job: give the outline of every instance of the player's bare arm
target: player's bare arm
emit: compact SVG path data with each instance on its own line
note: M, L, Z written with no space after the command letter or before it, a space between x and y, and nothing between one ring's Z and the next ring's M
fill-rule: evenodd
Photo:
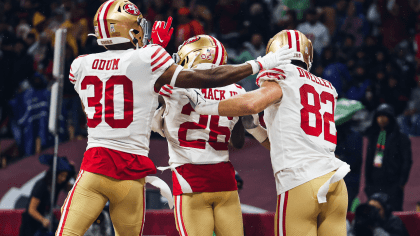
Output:
M237 82L246 77L253 74L253 70L251 65L247 63L237 65L225 65L210 69L205 70L191 69L185 69L180 72L177 78L175 85L176 87L187 88L204 88L221 87ZM167 69L156 82L155 87L156 91L159 91L161 87L165 84L170 84L173 75L178 66L177 65L173 65Z
M213 101L205 99L201 94L193 90L189 90L175 89L174 92L184 93L190 100L190 102L196 112L205 115L235 116L245 116L259 113L272 104L280 101L283 95L281 87L277 82L271 81L265 81L259 89L221 101Z
M280 101L282 97L282 90L280 86L277 82L271 81L265 81L261 87L261 88L253 91L224 100L220 102L218 107L219 115L224 116L243 116L247 115L256 114L262 111L270 105Z

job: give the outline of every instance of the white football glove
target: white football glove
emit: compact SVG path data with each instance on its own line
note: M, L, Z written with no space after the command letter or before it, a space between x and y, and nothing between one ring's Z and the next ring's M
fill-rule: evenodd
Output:
M257 114L254 114L250 115L242 116L241 119L243 125L246 130L251 129L253 129L259 126L259 115Z
M251 65L253 70L253 74L257 73L261 70L266 70L274 68L282 65L286 65L291 63L291 60L295 52L295 50L291 48L289 48L289 45L284 45L283 47L279 49L275 52L271 52L262 57L258 57L256 60L252 60L245 62L250 64Z
M162 137L165 137L165 135L163 131L163 125L164 121L163 118L163 114L165 110L165 104L155 111L151 124L152 124L152 131L159 133Z
M241 120L244 127L247 131L249 133L254 136L254 138L258 140L261 143L265 141L268 137L267 130L263 128L260 124L259 119L259 115L257 114L252 114L254 115L249 115L241 117Z

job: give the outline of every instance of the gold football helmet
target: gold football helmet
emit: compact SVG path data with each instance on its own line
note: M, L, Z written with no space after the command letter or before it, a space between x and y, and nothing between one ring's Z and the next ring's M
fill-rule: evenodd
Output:
M125 43L130 42L137 47L141 47L147 44L147 21L143 17L136 5L127 0L108 0L100 6L94 17L94 24L95 34L98 44L104 46Z
M175 62L180 65L187 69L192 68L199 64L204 63L209 63L217 65L222 65L226 64L227 60L227 53L222 43L221 43L215 38L211 36L207 35L198 35L186 40L183 44L178 47L178 52L173 55Z
M266 54L270 52L274 52L276 51L285 45L289 45L289 49L290 48L296 49L296 52L291 60L299 60L307 64L308 70L309 71L312 65L313 59L313 49L312 42L302 33L296 30L283 30L275 35L274 37L269 40L266 50Z

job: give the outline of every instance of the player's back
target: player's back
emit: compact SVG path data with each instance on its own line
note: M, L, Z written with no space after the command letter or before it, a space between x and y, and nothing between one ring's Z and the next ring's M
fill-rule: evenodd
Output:
M164 130L168 142L170 159L168 164L184 164L188 163L197 164L210 164L228 161L228 145L232 130L240 117L227 117L211 115L201 115L195 112L191 106L187 97L183 96L176 99L167 99L166 102ZM200 89L206 99L215 100L223 100L236 95L246 92L241 86L235 84L217 88Z
M149 140L151 129L150 125L153 114L158 104L157 100L158 96L154 91L154 83L160 76L173 62L168 53L158 45L150 45L136 50L112 50L96 54L91 54L79 57L73 62L70 73L70 80L74 85L83 103L87 117L88 133L88 149L94 147L104 147L129 153L147 156L149 148Z
M281 188L288 190L295 185L301 184L311 179L330 172L338 168L342 162L337 159L334 154L336 143L336 130L334 120L334 113L337 94L335 88L327 81L313 75L305 69L292 65L288 65L281 69L275 69L260 73L257 80L264 80L276 78L283 91L283 95L282 99L279 103L271 105L265 110L264 119L267 126L271 147L270 151L274 173L282 175L278 180L283 182Z

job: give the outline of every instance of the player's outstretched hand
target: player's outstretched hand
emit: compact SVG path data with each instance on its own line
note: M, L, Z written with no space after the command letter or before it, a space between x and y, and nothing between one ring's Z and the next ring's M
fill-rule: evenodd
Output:
M153 41L154 44L158 44L164 48L167 46L171 38L174 29L171 27L172 21L172 17L168 17L168 18L167 22L163 21L156 21L153 26L152 29L151 37Z
M248 129L253 129L257 127L258 127L259 123L259 116L258 114L254 114L252 115L242 116L241 119L243 125L245 129L250 130Z
M279 49L275 52L271 52L266 55L262 57L257 57L257 62L260 63L260 70L265 70L274 68L279 66L284 65L290 64L294 53L295 53L294 49L290 48L290 50L288 45L286 45Z

